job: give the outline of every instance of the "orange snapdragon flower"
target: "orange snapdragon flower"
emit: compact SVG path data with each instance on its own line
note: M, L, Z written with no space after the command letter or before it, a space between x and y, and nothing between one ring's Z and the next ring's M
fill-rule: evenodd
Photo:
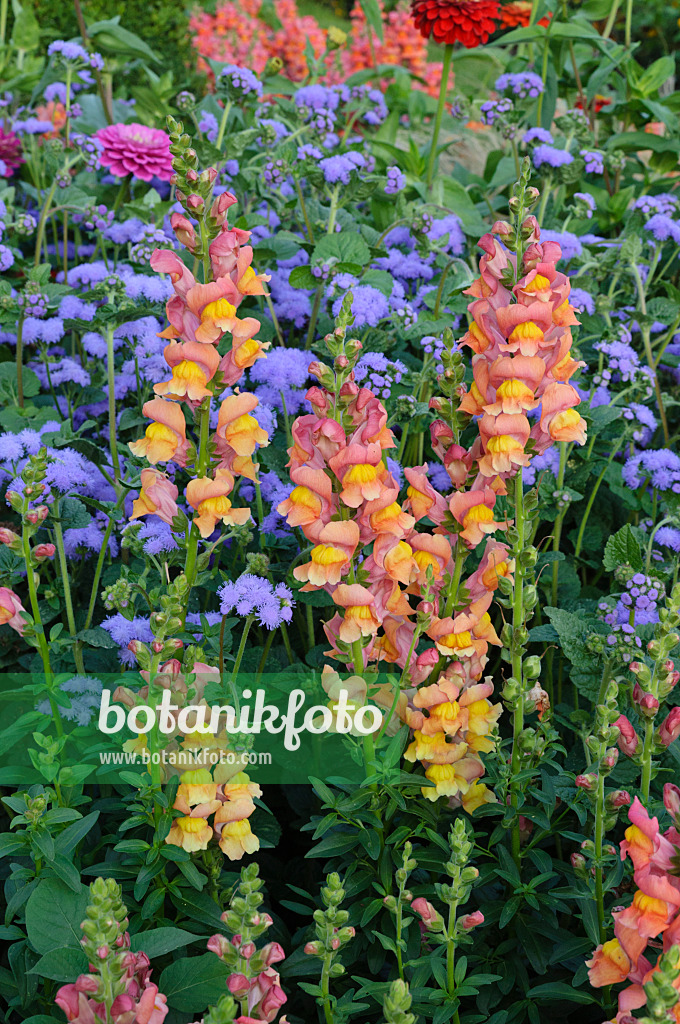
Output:
M144 437L128 445L134 455L145 457L151 463L174 461L183 466L186 462L186 455L188 447L185 422L181 409L175 404L159 398L154 398L143 405L142 409L143 415L153 421L146 430Z
M233 508L228 496L233 486L233 476L227 471L218 468L214 479L204 477L192 480L187 486L185 494L188 502L198 513L193 522L199 529L201 535L204 539L210 536L219 522L243 525L250 517L250 508Z

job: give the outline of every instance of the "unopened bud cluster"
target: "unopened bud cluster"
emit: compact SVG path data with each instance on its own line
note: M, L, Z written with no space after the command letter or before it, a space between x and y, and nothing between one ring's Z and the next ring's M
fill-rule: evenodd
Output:
M326 886L321 889L321 896L325 909L316 909L314 913L316 939L307 943L303 949L306 954L317 957L325 961L328 966L329 977L339 977L345 973L345 968L335 958L340 949L355 937L355 928L348 925L349 913L340 908L345 896L345 892L338 874L334 872L327 876Z
M90 886L91 900L86 910L86 918L81 924L83 935L81 943L90 964L95 970L97 988L88 993L97 1002L101 1002L110 1007L114 999L126 990L126 969L125 962L129 946L127 909L121 899L121 889L114 879L99 877Z

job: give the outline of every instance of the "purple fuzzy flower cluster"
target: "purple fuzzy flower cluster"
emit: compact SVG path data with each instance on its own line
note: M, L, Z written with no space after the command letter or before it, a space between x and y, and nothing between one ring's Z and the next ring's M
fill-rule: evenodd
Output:
M492 126L513 108L512 100L505 98L497 101L489 100L482 104L480 109L483 123Z
M680 494L680 456L668 449L656 449L636 454L627 460L622 469L622 476L627 486L638 489L647 479L652 487L661 491L671 491L676 494Z
M262 84L253 71L248 68L239 67L235 65L228 65L219 72L216 82L217 91L225 90L231 99L243 99L252 97L261 98L263 90Z
M625 585L626 589L620 596L616 606L613 610L608 610L603 619L608 625L627 624L633 626L659 622L657 606L658 602L664 595L663 588L657 580L638 571ZM604 604L599 607L603 610L608 607Z
M137 663L134 654L128 649L128 645L134 640L144 643L151 643L154 639L149 622L146 618L139 616L135 617L131 620L126 618L123 614L119 613L102 621L101 626L119 646L119 659L125 666L132 666Z
M353 173L358 175L358 168L366 166L366 160L361 153L354 151L344 153L326 157L319 162L319 166L324 176L325 181L329 184L341 183L349 186Z
M538 169L544 165L554 168L558 168L572 163L574 158L567 150L557 148L548 144L539 144L533 151L532 158L534 166Z
M396 166L389 166L386 171L387 179L387 183L384 190L386 194L393 195L403 190L406 184L406 178L404 173Z
M678 197L672 194L666 193L661 193L656 195L644 195L637 199L632 205L632 209L639 210L645 215L650 216L656 213L669 216L677 210L678 204Z
M355 367L355 380L363 386L367 387L383 399L389 399L394 384L400 383L408 368L399 360L389 360L383 353L373 352L366 352L361 358Z
M580 156L585 160L585 169L586 173L600 175L604 173L604 159L601 153L584 149L580 151Z
M271 630L291 620L293 607L295 603L292 599L292 591L284 584L273 584L267 579L250 574L244 574L234 582L226 582L218 591L221 615L226 615L233 612L242 617L254 615L259 624Z
M75 42L60 40L56 40L49 45L48 50L48 56L54 56L66 62L81 62L86 65L95 70L102 70L104 67L104 61L100 54L96 53L88 53L83 46Z
M623 409L623 417L630 422L635 422L637 426L633 433L633 437L634 441L643 446L647 445L652 438L657 428L657 420L652 410L645 405L638 403L629 403L631 404Z
M517 73L506 73L501 75L495 82L495 90L498 92L510 92L520 98L534 98L539 96L544 90L544 85L540 76L532 72L521 72Z

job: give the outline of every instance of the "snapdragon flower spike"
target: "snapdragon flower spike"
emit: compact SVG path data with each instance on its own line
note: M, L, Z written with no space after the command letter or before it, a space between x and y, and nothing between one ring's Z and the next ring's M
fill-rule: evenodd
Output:
M588 962L590 983L595 988L628 982L628 986L619 991L617 1021L633 1019L632 1012L644 1006L647 999L644 986L659 969L661 957L680 942L680 882L674 865L680 852L680 835L673 825L662 834L657 817L651 818L636 796L628 813L630 824L620 845L621 859L631 858L637 888L630 906L613 910L614 938L598 946ZM676 787L664 787L664 803L672 815L676 811ZM680 993L677 1003L671 1010L671 1018L676 1020L680 1007Z
M220 406L217 429L207 449L215 452L214 464L199 466L198 450L187 437L184 406L188 406L195 415L228 387L238 383L246 368L265 356L266 346L254 338L261 324L254 317L237 317L237 308L246 296L263 294L265 278L252 270L253 250L247 243L250 232L228 227L227 212L237 199L228 192L216 197L206 217L207 231L213 235L208 251L212 279L200 284L173 250L155 250L149 262L156 271L169 274L174 293L165 306L170 325L158 336L169 339L163 353L170 370L170 378L154 384L155 397L143 405L143 414L152 420L143 438L129 444L133 454L147 459L153 466L171 461L182 467L194 468L195 477L186 488L187 502L197 511L193 521L203 540L210 536L219 524L240 525L250 518L249 508L233 508L229 496L239 474L255 481L257 470L251 458L256 448L268 444L268 436L251 414L258 404L258 399L248 393L226 396ZM177 489L161 471L143 471L142 490L134 505L132 518L154 514L170 525L177 514ZM199 243L194 224L184 215L174 214L171 222L179 241L194 253ZM223 345L229 334L232 344Z
M571 327L579 323L569 302L570 280L555 268L562 252L557 242L540 242L540 229L534 216L526 219L521 230L528 244L518 269L516 255L508 251L498 239L508 242L507 224L496 223L493 234L485 235L479 243L484 252L480 262L480 276L466 293L474 297L469 307L472 323L461 343L472 350L474 383L462 399L460 410L478 418L479 437L471 449L479 477L474 487L489 485L498 493L505 493L503 481L531 461L525 447L531 438L534 453L541 454L556 441L585 442L585 422L577 411L580 396L568 382L581 364L570 356L572 342ZM542 414L532 428L526 414L540 406Z

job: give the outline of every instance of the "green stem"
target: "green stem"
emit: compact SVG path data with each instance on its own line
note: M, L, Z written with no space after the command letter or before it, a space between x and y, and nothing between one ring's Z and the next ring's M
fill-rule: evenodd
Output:
M204 478L207 472L209 461L209 454L208 443L210 424L210 409L211 401L208 396L203 402L199 410L199 443L196 461L196 478ZM187 549L185 565L185 575L188 583L187 604L185 615L187 610L191 592L195 579L200 531L196 525L192 523Z
M41 212L36 235L34 262L36 268L40 263L45 228L50 209L58 184L56 177L47 195L43 206Z
M24 313L23 309L18 321L17 331L16 352L17 391L17 401L20 408L24 408L23 373L23 333Z
M598 477L589 497L579 529L574 554L577 559L581 551L586 525L596 497L605 474L609 466L618 452L622 442L620 439L613 449L606 463Z
M24 501L22 521L22 544L31 609L37 646L41 657L50 706L55 723L57 734L61 736L63 732L63 726L57 703L51 693L52 673L47 642L40 612L38 596L34 576L34 570L31 564L31 550L28 523L24 520L29 508L29 498L25 496Z
M595 881L597 914L600 942L605 942L606 936L604 909L603 868L602 864L604 829L605 793L605 782L604 775L601 770L598 775L595 811Z
M641 780L640 785L643 805L647 806L649 799L652 774L652 747L654 735L654 719L646 717L643 746Z
M215 145L218 150L222 148L221 147L225 132L230 111L232 107L232 101L228 100L225 104L220 123Z
M541 125L542 108L548 69L548 65L550 50L550 25L546 32L544 44L541 76L544 88L539 95L537 102L536 121L539 126Z
M316 324L318 317L323 291L323 287L319 287L316 291L310 318L305 348L310 349L313 343L314 339Z
M669 448L670 436L660 383L656 369L656 365L651 343L650 327L641 325L641 331L645 353L648 365L654 376L654 385L664 437L665 446ZM635 280L638 294L640 310L643 317L647 317L646 289L638 267L635 263L631 261L630 268Z
M569 443L565 442L560 442L560 458L557 482L557 489L559 493L564 485L564 480L569 447ZM555 553L559 554L562 528L566 507L559 512L555 524L552 548ZM551 598L553 607L557 606L559 570L559 562L554 560L552 568L552 579Z
M85 673L81 646L76 637L77 632L76 628L67 562L64 545L63 532L59 516L59 508L60 502L58 498L52 507L54 533L57 551L59 567L64 594L64 602L69 633L74 642L73 652L76 668L79 673Z
M426 177L426 188L430 189L433 179L437 150L437 146L445 104L453 52L453 44L449 43L445 45L438 103L433 130Z
M236 683L238 673L242 660L251 626L254 620L255 616L251 614L246 617L242 634L236 656L235 662L231 674L231 690L238 705L238 693Z
M96 564L92 585L87 616L85 622L84 629L88 629L91 624L95 609L99 583L111 535L113 531L114 523L114 517L111 515L107 524ZM116 510L120 509L124 500L125 492L121 491L115 506Z
M647 548L646 556L645 571L648 576L650 571L653 543L657 532L664 526L675 519L671 516L663 519L657 524L655 526L651 533Z
M607 20L603 34L603 39L606 39L610 37L618 12L620 4L620 0L613 0L612 6Z
M107 351L108 410L109 426L109 443L116 490L118 495L121 485L121 468L119 454L117 448L116 419L114 338L113 326L107 325L106 329Z
M625 44L626 48L630 48L632 43L632 20L633 0L627 0L625 24Z
M521 768L521 755L519 740L524 727L524 700L522 672L522 647L517 640L517 634L524 624L523 587L523 570L519 559L524 547L524 513L522 467L520 467L514 481L515 517L515 528L517 532L514 592L512 615L513 636L512 643L512 675L519 683L520 691L513 710L513 737L511 767L511 806L516 810L519 805L519 785L515 780ZM513 825L512 836L512 854L516 864L520 865L520 835L518 817Z
M455 936L457 901L452 901L449 907L449 912L447 928L447 948L446 952L447 972L447 992L450 999L454 998L455 990Z
M322 1000L326 1024L335 1024L330 1002L330 970L332 958L332 953L327 953L323 961L321 980L321 986Z
M8 0L0 0L0 46L4 47L6 36L6 31L8 8Z
M297 177L293 177L294 183L300 204L301 210L307 233L309 242L313 245L315 244L314 234L307 210L303 194L300 183Z
M335 225L337 214L339 197L340 195L340 186L336 186L331 193L331 197L327 230L327 234L333 234L335 230Z
M539 223L543 223L546 206L552 190L552 176L548 175L544 180L540 206L537 217Z

